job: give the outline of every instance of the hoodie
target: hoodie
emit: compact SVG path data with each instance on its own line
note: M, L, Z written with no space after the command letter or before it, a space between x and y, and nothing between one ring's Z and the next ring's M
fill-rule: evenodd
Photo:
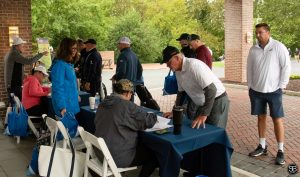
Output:
M26 78L25 78L23 82L22 99L22 103L25 109L28 109L32 107L40 104L42 95L43 96L47 96L49 94L50 90L50 89L46 87L42 87L38 79L34 76L31 75Z
M128 167L132 162L136 152L136 148L138 140L138 131L153 127L157 120L157 116L152 113L147 113L143 111L135 104L130 101L125 100L121 98L119 94L113 94L106 97L100 104L96 113L95 122L96 131L95 132L95 136L102 137L105 141L115 162L118 167Z

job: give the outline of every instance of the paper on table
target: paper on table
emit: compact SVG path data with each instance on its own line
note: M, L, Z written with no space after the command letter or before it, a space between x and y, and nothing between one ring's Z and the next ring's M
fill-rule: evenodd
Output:
M157 116L157 121L153 127L145 130L147 132L155 131L164 129L174 126L172 125L167 124L170 122L170 121L171 120L160 116Z

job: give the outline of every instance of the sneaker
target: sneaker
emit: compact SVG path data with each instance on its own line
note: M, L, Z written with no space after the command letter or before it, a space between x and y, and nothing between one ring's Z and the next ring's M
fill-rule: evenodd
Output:
M253 157L257 157L261 155L267 155L267 146L266 144L265 148L262 148L261 144L259 144L257 148L253 151L249 153L249 156Z
M283 151L282 150L278 150L277 155L275 160L277 165L284 165L285 164L284 155Z

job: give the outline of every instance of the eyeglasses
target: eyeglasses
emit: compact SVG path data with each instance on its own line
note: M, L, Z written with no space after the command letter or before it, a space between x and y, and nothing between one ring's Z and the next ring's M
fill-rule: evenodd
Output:
M75 51L76 50L77 52L77 47L72 47L72 50Z

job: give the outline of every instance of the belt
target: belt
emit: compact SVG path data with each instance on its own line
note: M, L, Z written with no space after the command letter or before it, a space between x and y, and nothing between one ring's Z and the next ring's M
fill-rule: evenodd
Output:
M220 95L219 96L214 99L217 100L225 96L227 96L226 90L225 92Z

